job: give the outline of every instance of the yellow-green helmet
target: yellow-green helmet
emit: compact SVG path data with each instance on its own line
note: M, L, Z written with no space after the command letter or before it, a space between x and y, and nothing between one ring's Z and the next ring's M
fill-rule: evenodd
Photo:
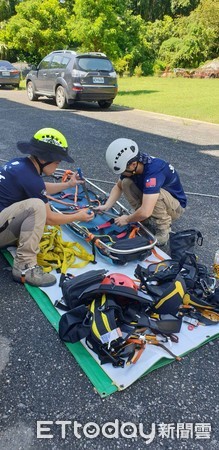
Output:
M68 151L68 145L67 141L65 137L62 133L55 129L51 128L44 128L37 131L29 142L23 142L19 141L17 144L18 149L23 153L33 155L46 161L61 161L74 162L74 160L69 156Z

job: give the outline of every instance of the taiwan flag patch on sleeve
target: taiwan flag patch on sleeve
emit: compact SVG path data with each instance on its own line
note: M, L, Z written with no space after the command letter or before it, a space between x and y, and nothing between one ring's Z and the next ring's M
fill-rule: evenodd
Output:
M156 187L156 178L149 178L151 179L147 179L145 184L146 188L155 187Z

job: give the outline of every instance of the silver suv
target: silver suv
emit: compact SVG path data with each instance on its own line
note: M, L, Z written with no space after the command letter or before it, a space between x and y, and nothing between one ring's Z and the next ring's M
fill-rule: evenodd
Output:
M90 52L92 53L79 53L69 50L58 50L51 53L44 58L36 68L32 68L26 77L26 84L27 94L30 101L36 101L41 96L55 98L57 106L61 109L67 108L68 105L76 101L88 101L90 102L97 101L100 107L105 109L110 107L118 91L117 76L110 60L102 53Z

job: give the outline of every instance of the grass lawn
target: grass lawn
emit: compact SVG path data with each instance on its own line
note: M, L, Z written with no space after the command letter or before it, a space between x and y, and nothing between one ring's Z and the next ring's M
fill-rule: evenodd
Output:
M219 79L199 79L175 78L145 77L126 77L124 78L119 78L118 84L119 88L117 96L114 101L114 104L142 110L149 111L210 122L219 124ZM25 79L20 82L20 88L25 89Z
M120 78L118 83L119 87L118 94L114 101L114 104L149 111L199 120L215 123L219 123L219 79L202 79L176 78L144 77L127 77Z

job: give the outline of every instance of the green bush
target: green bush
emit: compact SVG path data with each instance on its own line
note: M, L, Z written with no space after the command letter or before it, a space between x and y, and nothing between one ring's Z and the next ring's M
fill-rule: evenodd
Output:
M142 64L139 64L135 67L134 72L134 76L138 77L142 77L144 75L143 72L142 68Z
M154 61L150 59L146 59L146 57L142 63L142 67L143 73L145 76L152 75L153 75L153 65Z
M115 63L114 61L114 66L116 71L119 75L120 76L130 76L130 66L131 56L132 55L128 54L123 57L124 58L119 58Z
M154 64L153 67L153 71L155 75L160 75L160 73L164 71L166 67L166 63L164 61L157 59Z

